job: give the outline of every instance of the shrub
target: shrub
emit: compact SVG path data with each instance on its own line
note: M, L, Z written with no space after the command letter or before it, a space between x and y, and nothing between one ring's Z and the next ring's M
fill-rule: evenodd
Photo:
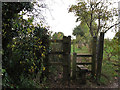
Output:
M43 78L44 80L44 73L46 69L45 68L44 62L46 61L46 56L49 49L48 50L49 41L48 43L49 36L47 34L48 30L44 27L44 28L39 26L35 27L34 26L32 23L33 18L29 19L27 20L29 21L23 20L21 17L20 20L16 21L15 22L13 29L17 29L18 33L18 36L14 37L12 40L12 41L7 47L12 49L11 56L6 56L6 61L9 61L3 64L8 64L2 68L7 72L4 72L3 75L3 86L6 87L13 88L17 88L14 86L21 87L34 87L34 83L31 79L35 78L37 72L41 72L40 78Z

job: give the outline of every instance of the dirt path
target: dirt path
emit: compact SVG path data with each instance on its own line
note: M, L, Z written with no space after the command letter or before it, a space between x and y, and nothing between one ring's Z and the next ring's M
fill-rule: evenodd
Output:
M94 83L88 82L88 83L84 85L80 84L77 82L71 82L70 84L66 83L61 82L63 81L58 82L60 81L57 81L53 82L49 84L48 85L49 88L118 88L118 84L119 83L115 82L114 83L107 86L102 85L100 86Z
M77 81L72 81L72 80L68 83L69 82L65 83L62 79L61 74L60 72L57 76L53 76L49 77L48 84L46 86L50 88L118 88L118 83L117 79L113 82L109 83L111 84L105 85L97 85L97 83L93 83L89 80L87 80L85 85L81 84Z

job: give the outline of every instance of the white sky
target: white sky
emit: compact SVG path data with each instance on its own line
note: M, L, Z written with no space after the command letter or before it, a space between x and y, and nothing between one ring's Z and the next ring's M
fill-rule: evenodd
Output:
M50 31L51 30L54 32L63 32L65 36L66 34L66 36L71 35L73 38L72 33L72 32L75 26L79 24L74 22L76 21L76 18L73 13L68 13L69 6L73 4L75 4L75 0L51 0L53 1L49 0L46 0L46 2L48 6L51 10L46 11L46 13L47 19L46 17L47 22L50 27Z
M70 5L73 5L77 3L75 1L77 0L45 0L43 1L47 4L48 8L49 9L46 9L44 13L46 17L46 21L49 26L50 26L50 30L54 32L63 32L65 36L66 34L66 36L71 35L73 39L74 37L72 34L73 30L75 27L76 26L80 23L78 22L79 23L74 22L76 21L76 18L73 13L68 13L68 8L69 10ZM109 30L105 35L105 38L113 38L115 34L116 33L110 32L113 30ZM116 3L112 5L114 6L112 7L116 7L116 8L118 7L118 3ZM111 0L113 3L113 1L116 2L120 1L120 0Z
M63 32L65 36L66 34L66 36L71 35L73 37L72 33L75 26L79 24L79 23L74 22L76 21L76 18L73 13L68 13L68 9L70 5L75 4L75 1L77 0L46 0L46 2L48 6L52 11L48 12L50 11L46 12L47 19L46 17L46 19L48 23L48 24L51 28L49 29L52 30L54 32ZM116 33L110 32L113 30L108 31L105 35L105 38L113 38L115 34ZM116 3L112 5L115 7L118 7L118 3ZM117 2L120 0L113 0L114 2L117 1Z

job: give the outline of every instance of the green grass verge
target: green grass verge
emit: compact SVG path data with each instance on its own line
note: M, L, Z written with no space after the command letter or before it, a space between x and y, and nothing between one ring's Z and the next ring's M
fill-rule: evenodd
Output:
M82 48L77 48L77 45L75 45L75 52L78 53L89 53L89 51L87 47L86 46L80 47ZM71 45L71 52L73 55L73 45Z

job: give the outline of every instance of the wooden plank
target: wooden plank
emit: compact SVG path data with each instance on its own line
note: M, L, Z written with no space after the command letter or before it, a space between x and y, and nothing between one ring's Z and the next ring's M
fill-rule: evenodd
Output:
M82 65L77 65L77 67L81 68L85 67Z
M92 65L92 63L75 63L78 65Z
M50 40L50 42L59 43L63 42L63 40Z
M77 54L77 57L92 57L92 55L90 54Z
M77 67L78 69L88 71L88 69L82 65L77 65Z

